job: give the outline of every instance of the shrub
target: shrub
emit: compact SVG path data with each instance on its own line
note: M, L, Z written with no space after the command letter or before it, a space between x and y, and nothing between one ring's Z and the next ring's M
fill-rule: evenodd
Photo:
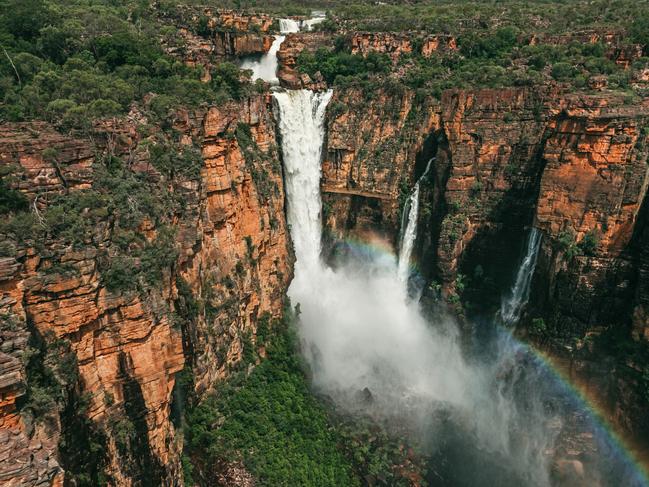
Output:
M557 80L563 81L571 79L575 76L576 72L575 68L569 64L565 62L558 62L553 65L551 73L553 78Z
M594 231L588 231L581 240L578 245L579 248L585 255L592 256L595 252L599 243L599 236L598 232Z
M112 292L120 292L133 290L137 288L137 274L135 268L135 264L132 258L125 256L117 256L111 260L108 268L102 272L102 280L107 289Z
M15 189L11 189L3 178L0 178L0 214L14 213L21 211L27 211L29 208L29 201L23 193Z
M536 318L534 319L533 319L529 330L531 334L538 335L542 335L547 331L547 327L543 318Z
M310 393L297 356L294 350L296 339L285 321L274 325L280 331L267 346L268 358L255 368L250 376L240 372L227 383L218 386L218 394L209 395L202 403L187 412L186 445L186 456L197 460L213 474L228 463L240 459L255 477L259 485L344 486L360 485L353 475L349 463L338 448L339 436L331 427L324 409Z

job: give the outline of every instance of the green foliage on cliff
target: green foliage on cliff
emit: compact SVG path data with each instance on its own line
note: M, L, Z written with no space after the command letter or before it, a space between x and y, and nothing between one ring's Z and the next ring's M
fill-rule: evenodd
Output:
M187 452L195 464L193 476L196 481L199 470L204 475L206 484L231 462L241 461L257 480L259 485L344 486L360 485L352 474L350 465L338 448L339 438L330 426L323 406L310 394L298 356L294 351L295 339L286 322L274 325L277 333L267 347L268 359L257 366L249 376L242 372L224 384L217 386L217 391L187 413Z
M88 128L93 119L125 114L133 102L138 102L151 93L159 95L150 99L153 111L166 115L166 107L184 105L195 106L201 103L219 103L228 98L239 98L247 89L247 83L242 83L236 66L226 63L215 66L211 83L201 83L202 70L188 67L163 52L160 40L162 27L156 17L157 12L149 7L149 2L137 1L112 2L107 0L73 1L50 0L0 0L0 120L17 121L36 118L49 120L64 128Z
M333 50L322 48L313 53L304 51L298 56L297 63L298 69L312 77L319 71L329 84L334 84L356 80L362 80L373 74L384 74L391 71L391 61L387 55L372 52L365 57L357 54L353 54L342 45L341 45Z

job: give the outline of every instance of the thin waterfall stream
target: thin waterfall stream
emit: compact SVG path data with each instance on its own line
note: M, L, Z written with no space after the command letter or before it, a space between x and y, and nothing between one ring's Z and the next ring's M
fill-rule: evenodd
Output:
M420 184L426 177L430 169L433 159L431 158L428 162L424 172L417 181L409 198L404 208L402 219L400 245L398 261L398 273L399 279L403 282L407 282L410 270L409 269L412 253L417 235L417 227L419 211L419 202Z
M535 268L542 237L542 233L536 228L532 228L528 238L525 255L518 269L515 281L507 298L502 300L500 313L502 319L505 324L510 326L516 324L520 318L523 310L529 299L531 284Z

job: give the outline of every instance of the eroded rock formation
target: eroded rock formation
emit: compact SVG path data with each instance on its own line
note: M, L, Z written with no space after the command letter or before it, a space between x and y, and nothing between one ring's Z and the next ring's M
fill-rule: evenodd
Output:
M215 384L242 356L244 344L254 344L257 323L261 316L280 316L292 266L283 212L284 198L269 97L261 96L194 114L179 114L175 123L184 143L200 146L204 162L199 179L176 182L193 216L176 222L178 261L164 272L163 285L140 292L111 292L105 286L100 263L112 245L109 225L98 225L94 239L102 243L79 248L56 241L43 242L46 248L17 248L15 255L0 261L0 298L3 346L0 352L1 423L0 442L3 458L0 478L9 485L56 485L64 476L60 463L67 462L59 443L73 422L60 420L68 402L83 397L86 405L83 413L106 438L106 473L116 485L131 485L146 477L155 484L176 482L181 477L179 459L182 444L176 434L170 416L176 374L189 364L194 368L196 392L201 393ZM47 194L89 188L93 179L94 150L89 141L60 136L45 124L25 124L2 127L1 163L19 166L21 177L17 187L42 209L47 205ZM79 376L56 376L66 395L49 405L49 410L35 419L24 415L18 400L33 381L27 345L41 344L48 368L59 372L67 362ZM101 127L100 149L132 159L133 169L155 173L132 123L127 120ZM203 310L180 324L176 317L180 299L204 302ZM160 233L154 222L143 221L139 230L150 242ZM123 445L122 418L128 418L138 433Z

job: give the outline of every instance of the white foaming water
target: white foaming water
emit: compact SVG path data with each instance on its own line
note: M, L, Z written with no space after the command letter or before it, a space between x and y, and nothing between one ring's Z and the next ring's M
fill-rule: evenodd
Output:
M304 20L302 23L301 28L311 32L314 26L325 21L326 20L326 16L325 12L321 11L312 11L312 18Z
M282 35L276 36L268 52L257 59L246 59L241 64L241 69L249 69L253 71L252 80L261 79L272 84L278 84L279 82L276 74L278 65L277 54L281 45L285 38L285 36Z
M292 19L279 19L280 35L276 36L268 52L260 57L251 57L242 61L240 65L240 69L247 69L252 70L252 80L261 79L271 84L276 85L280 83L277 77L277 71L278 65L277 54L281 46L285 39L285 34L294 33L304 29L310 31L313 26L325 20L324 13L319 13L316 17L299 22Z
M408 214L407 223L404 230L404 218L402 218L402 236L400 244L397 273L399 278L402 282L407 282L409 275L409 269L412 252L417 235L417 228L419 205L420 182L427 176L433 159L429 159L423 175L418 179L412 192L404 209L404 216Z
M531 283L535 268L542 235L538 229L532 227L528 240L526 254L518 270L515 282L508 297L501 302L501 316L505 324L512 325L516 323L520 318L521 313L529 298Z
M518 381L518 360L514 348L504 343L501 358L495 363L480 366L466 362L461 351L457 326L449 320L440 319L432 327L424 318L416 301L408 299L407 286L398 276L396 258L387 254L362 261L347 261L334 270L321 260L321 228L320 167L325 129L325 111L332 92L318 94L305 90L275 93L284 160L287 201L287 215L296 256L295 275L289 289L291 301L300 307L299 333L302 351L312 373L314 387L334 400L338 406L352 412L361 412L414 429L430 431L436 411L445 414L470 438L470 443L481 452L507 461L507 468L525 480L525 485L549 485L547 459L543 453L554 437L547 433L545 416L535 410L534 421L524 421L532 413L529 406L520 411L512 397L513 382Z
M289 19L279 19L280 33L285 34L299 32L300 30L300 25L297 20Z

